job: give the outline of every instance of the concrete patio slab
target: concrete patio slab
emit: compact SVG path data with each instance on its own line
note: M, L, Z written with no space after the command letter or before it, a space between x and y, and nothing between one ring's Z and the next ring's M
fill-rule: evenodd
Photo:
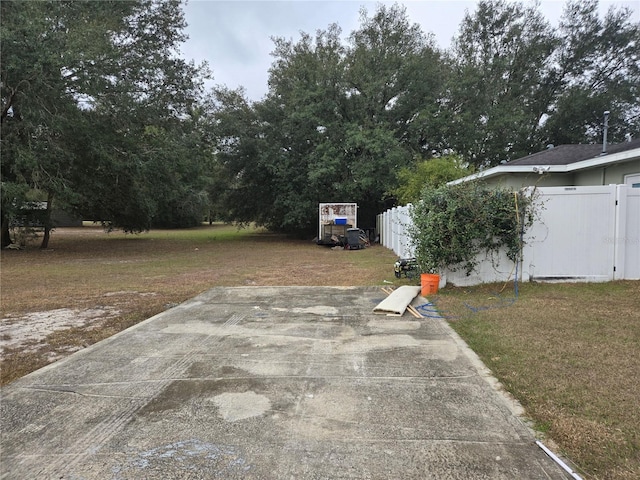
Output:
M241 287L214 289L97 344L23 378L2 389L2 440L0 479L393 479L564 479L570 477L537 447L532 433L514 411L513 405L494 387L484 368L442 318L387 317L373 314L372 310L386 295L377 287Z

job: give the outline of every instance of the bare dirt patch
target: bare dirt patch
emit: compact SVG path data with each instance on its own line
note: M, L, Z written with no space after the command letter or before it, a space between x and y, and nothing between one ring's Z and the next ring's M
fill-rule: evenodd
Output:
M82 310L78 309L63 308L46 311L29 313L21 316L15 315L9 315L3 318L0 327L0 347L3 352L7 349L19 349L17 348L36 350L37 344L45 340L47 336L59 330L73 328L99 328L105 319L117 317L120 313L119 309L109 306L104 307L96 307Z

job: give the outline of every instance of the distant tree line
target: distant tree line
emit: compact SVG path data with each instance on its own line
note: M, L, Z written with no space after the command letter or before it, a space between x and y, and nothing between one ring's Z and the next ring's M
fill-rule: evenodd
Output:
M610 110L609 141L617 142L640 132L640 28L628 9L612 9L601 19L596 0L568 2L558 28L552 28L535 6L496 0L482 1L464 17L451 48L442 51L417 24L411 24L403 7L379 5L372 15L362 10L359 27L345 38L338 24L312 34L304 33L296 40L275 37L268 93L259 101L247 100L243 89L204 89L209 67L180 59L177 48L184 39L185 23L180 0L1 1L1 101L2 246L9 244L9 223L24 202L38 200L114 228L137 232L154 227L184 227L196 225L207 215L241 224L254 222L274 230L306 234L316 227L319 202L358 202L360 225L372 226L376 214L416 187L410 172L428 172L429 178L447 179L452 173L444 158L464 170L483 168L539 151L549 144L600 142L603 111ZM48 241L49 220L43 245Z

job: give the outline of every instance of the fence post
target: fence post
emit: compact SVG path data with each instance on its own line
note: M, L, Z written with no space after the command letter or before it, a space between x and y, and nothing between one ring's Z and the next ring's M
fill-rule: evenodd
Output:
M628 195L629 190L627 185L616 185L615 231L614 236L611 240L614 244L614 263L613 280L632 278L634 275L627 275L626 268L627 260L626 256L628 247L630 240L629 234L631 230L630 226L627 221Z
M410 239L409 231L412 224L412 220L410 214L412 204L408 204L403 207L402 228L402 238L401 242L402 246L401 258L409 258L414 256L414 250L411 237Z
M388 210L383 213L383 222L384 240L383 245L386 247L388 243L389 239L390 232L389 228L388 219L389 214Z
M398 240L397 231L397 218L398 210L396 206L391 209L391 236L392 234L391 243L391 248L397 256L397 238Z

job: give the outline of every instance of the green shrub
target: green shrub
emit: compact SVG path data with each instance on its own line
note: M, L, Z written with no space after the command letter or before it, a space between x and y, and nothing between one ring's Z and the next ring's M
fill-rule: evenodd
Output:
M466 182L461 184L451 186L427 187L423 190L421 200L413 206L411 213L413 224L410 233L416 249L416 258L423 272L438 272L445 267L453 271L463 268L468 276L479 263L477 255L482 252L495 253L504 248L509 259L516 262L521 251L523 233L533 222L532 195L503 188L489 188L479 182Z

